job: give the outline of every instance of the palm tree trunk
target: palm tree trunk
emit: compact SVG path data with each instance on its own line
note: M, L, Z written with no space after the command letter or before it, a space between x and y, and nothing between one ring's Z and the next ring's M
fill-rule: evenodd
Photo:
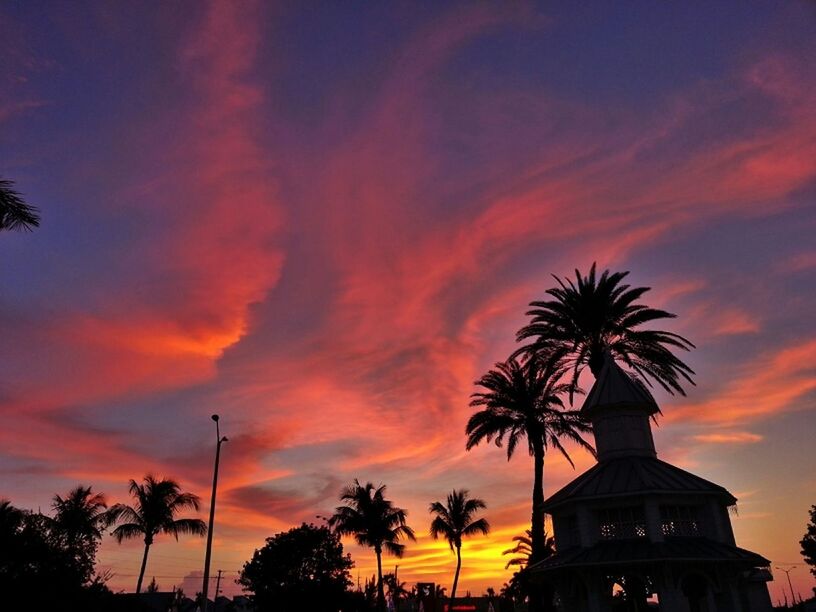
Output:
M383 580L382 576L381 553L382 552L380 547L376 545L375 550L377 560L378 582L377 588L378 590L377 598L378 596L378 609L382 612L386 611L385 601Z
M541 440L534 440L533 444L534 450L534 479L532 497L531 531L532 530L530 564L537 562L541 559L546 546L544 531L545 527L544 498L543 482L544 470L544 448Z
M144 553L139 576L136 589L136 593L139 594L141 591L142 584L147 562L148 554L150 543L145 542L145 546Z
M529 566L541 560L546 545L544 533L544 496L543 485L544 463L544 449L543 442L538 435L533 434L534 466L534 479L532 501L531 532L531 552L528 564ZM537 584L529 583L529 612L539 612L543 610L541 599L541 588Z
M457 557L457 565L454 578L451 594L450 602L452 607L455 602L455 599L459 576L460 572L461 564L461 546L457 545L456 547Z
M590 351L588 363L591 372L596 380L597 380L604 364L606 354L608 349L605 348L599 345L595 345Z

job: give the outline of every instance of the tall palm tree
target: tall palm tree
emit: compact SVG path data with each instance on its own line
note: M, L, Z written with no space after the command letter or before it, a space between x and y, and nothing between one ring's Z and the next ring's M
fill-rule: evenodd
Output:
M93 569L95 554L104 531L112 522L113 516L108 512L106 499L103 494L93 492L92 487L79 485L70 491L65 498L58 495L54 496L52 506L55 512L53 523L56 532L64 539L66 547L80 565L85 573L85 578L89 579Z
M516 566L522 569L528 565L532 551L532 530L525 530L525 535L518 535L511 538L517 544L513 547L502 552L502 556L512 554L517 556L510 559L506 564L505 569ZM544 537L545 545L543 552L540 556L541 560L550 556L555 553L555 544L553 536L548 536L545 531Z
M126 539L142 537L145 545L144 553L135 593L140 593L150 547L159 533L171 534L177 539L182 534L204 536L207 530L206 525L201 519L175 518L176 514L185 509L199 510L199 497L191 493L181 492L179 483L171 479L157 479L151 475L145 475L143 484L130 480L129 491L136 503L132 506L117 504L109 511L114 521L120 523L111 533L119 543Z
M382 485L376 488L369 482L362 486L356 478L354 483L341 491L340 500L347 503L342 506L338 506L335 513L329 520L329 524L339 535L352 535L358 544L374 548L377 560L378 582L378 609L385 610L385 601L381 558L383 550L397 557L403 557L405 545L398 542L404 538L415 540L414 530L406 524L407 511L394 506L392 502L384 497L386 486Z
M26 203L14 188L14 183L6 179L0 179L0 231L5 230L30 230L34 227L38 227L40 222L40 217L36 208Z
M545 548L544 523L544 500L543 481L545 453L550 448L556 449L575 467L561 440L570 440L593 454L593 449L580 435L591 430L578 411L565 409L561 396L569 390L569 384L560 382L565 370L553 361L543 361L531 356L524 364L513 358L498 364L475 383L486 390L472 394L471 406L484 408L471 416L466 427L467 441L466 448L470 450L483 441L494 442L500 448L506 439L508 462L519 444L526 437L528 451L534 462L531 526L532 536L532 561L538 561Z
M672 353L673 348L687 351L695 347L691 342L678 334L659 330L639 329L642 325L663 319L676 318L674 314L636 303L651 288L645 287L632 288L622 282L629 272L611 272L606 269L597 279L595 263L585 277L576 269L576 279L554 277L559 286L545 291L552 299L531 302L532 309L526 313L532 320L517 333L517 341L534 340L518 351L559 358L572 369L572 388L576 388L579 375L587 364L595 378L599 376L606 352L623 362L649 383L650 378L670 393L676 392L685 395L682 382L693 384L694 371Z
M489 534L490 526L487 520L483 518L475 518L476 513L487 506L482 499L468 497L469 493L466 489L452 491L447 497L446 505L438 501L430 504L429 512L435 515L431 523L430 532L434 539L444 537L451 549L457 553L457 564L451 591L451 604L455 598L461 566L461 547L463 538L480 533L484 535Z

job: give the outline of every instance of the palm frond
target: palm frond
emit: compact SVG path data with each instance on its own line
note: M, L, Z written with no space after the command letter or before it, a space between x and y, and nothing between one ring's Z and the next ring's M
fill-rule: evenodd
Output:
M137 523L124 523L117 526L110 534L116 539L117 543L120 543L124 540L142 537L146 536L142 525Z
M14 183L6 179L0 179L0 230L25 231L31 231L34 227L38 227L41 219L37 208L26 203L20 194L14 188Z
M178 519L166 525L162 526L162 531L174 536L178 540L179 535L191 535L204 536L207 532L207 525L202 519L193 519L185 518L183 519Z
M531 321L516 334L519 341L533 340L519 350L531 354L544 354L561 353L561 362L571 368L573 386L584 367L589 366L596 378L600 370L605 352L627 364L647 381L653 381L670 393L686 394L682 386L686 383L693 384L693 370L673 353L672 349L688 351L695 345L677 333L659 330L642 329L641 326L675 318L673 313L647 306L638 302L650 289L646 287L631 287L623 282L629 272L611 272L607 269L597 277L595 263L585 277L576 269L575 279L554 277L558 286L545 291L549 299L531 302L527 315ZM570 404L574 396L570 392Z

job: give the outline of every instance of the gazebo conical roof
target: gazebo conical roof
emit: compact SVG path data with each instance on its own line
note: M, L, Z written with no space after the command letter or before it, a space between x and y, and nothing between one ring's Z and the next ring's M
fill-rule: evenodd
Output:
M640 409L651 415L655 414L660 412L658 405L649 391L641 381L635 379L621 368L611 356L607 353L600 373L584 402L581 411L585 416L590 417L603 409L628 409L635 408Z

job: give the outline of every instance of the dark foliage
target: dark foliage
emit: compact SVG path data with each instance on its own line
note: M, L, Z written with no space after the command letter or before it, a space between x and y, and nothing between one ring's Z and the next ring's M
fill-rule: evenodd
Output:
M629 272L610 273L607 269L597 279L595 263L588 274L584 276L576 269L576 279L554 277L559 286L545 291L553 299L531 302L532 308L527 314L532 320L516 334L519 342L533 338L533 343L520 350L540 357L557 359L572 371L572 386L576 388L579 374L587 364L596 378L600 372L606 353L626 364L646 381L653 380L670 393L684 394L682 383L692 383L693 370L673 354L674 349L687 351L695 347L690 341L675 333L640 328L645 324L676 317L672 313L648 307L637 302L651 288L645 287L632 288L622 282Z
M810 516L810 522L808 523L806 532L803 538L800 542L802 548L801 552L805 561L810 567L811 573L816 577L816 505L814 505L809 512Z
M70 491L65 498L58 495L54 495L52 507L55 513L51 527L53 536L58 539L61 547L73 556L75 564L82 572L83 582L89 582L93 576L96 553L105 528L110 525L112 516L108 513L105 495L92 492L92 487L79 485Z
M532 530L526 530L525 535L515 536L511 539L517 544L512 548L503 551L501 555L507 555L512 554L517 556L510 559L506 564L505 569L511 568L509 566L517 566L523 570L529 563L530 558L532 554ZM539 558L546 559L555 553L555 542L554 537L549 536L544 532L544 549Z
M461 547L463 538L478 534L485 535L489 533L490 527L487 519L474 517L478 511L486 508L485 502L478 498L469 498L469 492L465 489L452 491L447 497L446 503L434 502L430 504L429 511L434 516L430 528L430 533L434 539L443 537L457 556L457 564L451 591L451 600L455 599L461 567Z
M129 491L135 502L134 507L118 503L108 511L110 523L118 523L112 534L119 543L126 539L143 538L145 546L140 572L137 582L136 592L140 594L150 547L159 533L173 535L176 539L183 534L202 536L206 534L207 526L201 519L175 518L178 513L187 509L199 510L199 497L191 493L182 492L179 483L169 478L159 479L147 474L144 478L144 485L130 479Z
M526 439L527 450L534 459L534 474L531 523L532 539L532 561L543 559L538 553L544 550L544 504L543 475L545 454L548 449L557 449L572 465L572 461L561 440L569 440L593 453L592 447L580 436L591 430L578 411L566 410L560 396L567 392L569 386L560 382L563 372L554 361L544 362L531 357L523 364L514 359L499 363L476 383L484 388L483 392L474 393L471 406L483 408L471 416L466 427L468 451L481 442L493 442L500 447L506 442L508 461L512 456L519 443Z
M546 546L544 527L544 462L547 449L557 449L572 465L572 461L561 440L569 440L591 452L595 451L580 435L590 431L590 426L583 419L579 411L565 409L561 396L567 393L570 385L560 382L565 372L556 360L543 360L532 354L524 363L512 358L503 363L499 363L477 382L485 391L473 393L471 406L483 408L471 416L466 427L468 451L481 442L493 442L500 447L506 442L508 461L520 442L526 441L528 451L534 461L531 524L531 562L542 560ZM531 594L531 610L538 610L538 598Z
M50 517L41 514L17 509L7 501L0 501L0 590L3 594L3 605L9 609L86 611L91 612L110 609L110 592L100 578L89 578L86 560L78 557L75 550L66 545L66 538Z
M387 589L388 595L394 606L395 612L399 612L401 604L401 602L411 599L412 595L411 591L407 589L407 583L403 581L400 581L395 573L391 572L383 575L383 582Z
M502 600L509 601L515 604L522 604L526 602L528 598L528 588L526 579L526 575L520 571L514 573L510 580L502 586L499 592L499 596Z
M383 549L396 557L403 557L405 546L398 541L405 538L415 540L414 532L406 523L407 511L395 506L385 496L385 484L375 488L370 482L362 486L356 478L353 485L344 488L339 499L346 504L337 508L329 523L339 535L352 535L360 546L368 546L373 548L377 559L378 577L378 609L385 610L385 599L382 574L382 555Z
M40 217L36 208L26 203L22 198L18 192L13 189L14 185L12 181L4 179L0 179L0 231L5 230L22 230L29 231L34 227L38 227L40 222Z
M252 560L246 563L237 582L247 591L252 593L252 598L258 610L276 610L283 612L306 610L321 612L335 611L340 607L339 603L352 598L349 589L352 584L349 571L354 566L349 554L345 555L338 535L332 533L328 527L305 524L268 538L264 547L255 551Z

